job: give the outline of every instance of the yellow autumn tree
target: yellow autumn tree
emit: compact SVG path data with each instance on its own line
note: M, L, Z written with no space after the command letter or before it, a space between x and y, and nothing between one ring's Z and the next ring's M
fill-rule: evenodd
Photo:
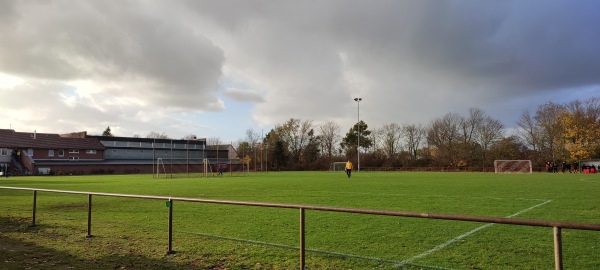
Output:
M592 158L598 151L600 144L600 126L597 122L596 118L577 111L564 111L561 117L561 123L564 129L565 146L569 153L571 161L575 161Z

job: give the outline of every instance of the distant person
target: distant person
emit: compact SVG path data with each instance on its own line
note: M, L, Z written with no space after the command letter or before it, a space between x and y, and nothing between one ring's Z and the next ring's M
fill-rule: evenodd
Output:
M219 164L218 167L218 175L222 175L223 169L223 168L222 164Z
M352 163L348 160L345 167L345 171L346 173L348 178L352 177L351 176L351 172L353 167Z

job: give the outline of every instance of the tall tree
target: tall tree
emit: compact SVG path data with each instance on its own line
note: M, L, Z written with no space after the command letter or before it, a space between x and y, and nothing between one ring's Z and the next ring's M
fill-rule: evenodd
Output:
M435 148L435 156L440 165L451 166L457 166L459 161L458 156L458 145L460 141L460 134L459 127L461 116L453 113L448 113L442 117L433 120L427 132L427 143Z
M426 134L426 129L420 124L407 124L402 127L404 136L405 136L408 150L409 150L411 159L416 161L418 151L421 143L424 139Z
M384 151L388 158L394 158L398 153L400 145L400 141L402 137L402 130L401 126L395 123L391 123L389 124L385 124L379 131L382 141L383 152Z
M570 162L578 161L583 159L598 158L600 154L600 98L592 98L582 102L578 100L566 104L565 109L561 118L561 123L564 128L565 147L569 152Z
M289 155L289 150L286 144L286 142L281 139L279 132L279 127L277 127L266 134L264 141L267 151L267 167L276 170L282 170L286 169Z
M530 159L527 154L529 150L527 146L516 136L512 135L501 139L496 143L491 146L490 151L490 156L496 159L514 160L525 159Z
M301 154L304 148L309 142L309 137L308 133L312 130L312 121L308 120L303 121L299 119L292 118L282 125L276 126L276 129L279 134L279 136L286 144L289 149L290 155L293 162L300 162Z
M541 134L542 133L541 128L537 125L537 121L535 119L528 110L527 110L522 113L521 118L517 121L517 125L519 129L518 133L520 137L523 141L529 145L534 152L536 152L539 150L541 141L542 141Z
M251 146L250 145L247 141L240 141L238 142L237 151L237 157L238 159L242 159L250 153Z
M475 139L481 147L482 153L482 167L485 171L486 157L490 150L490 148L494 143L503 138L502 131L504 127L501 121L493 118L489 116L485 116L482 120L482 122L477 125L475 135Z
M102 136L107 136L111 137L114 135L111 132L110 126L107 126L107 127L102 134Z
M360 140L360 148L369 148L372 144L372 139L370 138L371 132L368 128L368 125L362 120L357 123L351 128L343 139L340 145L342 148L346 150L346 155L350 156L356 154L358 150L358 144Z
M252 129L251 128L246 131L246 139L250 146L250 150L249 155L253 156L254 164L254 168L256 172L257 166L257 162L259 158L258 156L259 154L258 148L258 144L260 140L260 134L256 132Z
M545 151L552 161L556 161L562 158L566 158L565 154L566 150L564 147L563 134L563 128L560 120L564 110L564 106L551 102L549 102L539 107L534 118L537 122L537 125L541 128L542 134L542 139L541 146L543 146Z
M338 124L332 121L329 121L319 126L320 134L319 134L321 145L322 150L323 148L323 153L326 153L329 161L331 161L333 155L335 151L335 148L340 139L339 133L341 128Z
M319 155L320 151L319 147L321 138L319 136L315 136L314 131L312 128L308 133L308 142L306 146L304 147L302 155L303 163L304 163L310 166L310 165L318 160Z
M463 164L469 160L473 161L475 154L478 149L475 139L476 134L478 130L481 126L484 120L484 113L481 109L477 108L470 108L468 117L459 117L459 126L461 142L458 149L460 149L458 155L460 159L464 161Z

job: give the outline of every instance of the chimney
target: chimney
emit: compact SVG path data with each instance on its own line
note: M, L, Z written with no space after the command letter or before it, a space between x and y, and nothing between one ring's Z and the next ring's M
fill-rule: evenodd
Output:
M33 139L36 139L36 130L34 130Z

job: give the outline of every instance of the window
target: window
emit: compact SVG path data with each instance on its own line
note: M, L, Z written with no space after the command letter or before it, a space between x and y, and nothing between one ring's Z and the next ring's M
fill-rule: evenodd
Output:
M59 149L58 152L58 156L60 157L64 157L64 149Z
M96 150L86 150L86 154L96 154Z
M48 155L49 157L53 157L54 155L54 150L53 149L49 149L48 151Z
M8 149L6 148L0 148L0 155L3 156L7 156L8 154Z
M69 156L69 160L73 160L74 161L79 160L79 157L75 156L71 156L70 158Z
M69 149L69 153L73 154L74 153L79 153L79 149Z

